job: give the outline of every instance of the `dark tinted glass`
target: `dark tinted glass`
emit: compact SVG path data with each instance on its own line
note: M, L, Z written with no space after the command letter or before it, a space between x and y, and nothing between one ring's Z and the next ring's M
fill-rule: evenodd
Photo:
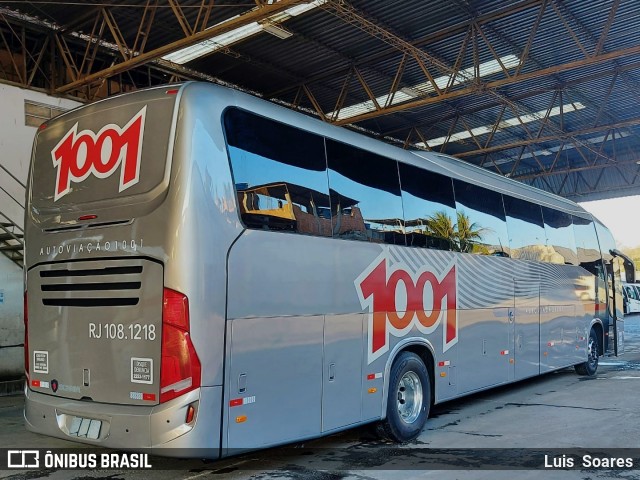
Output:
M403 214L400 193L397 162L381 156L334 141L326 140L331 202L331 217L334 237L382 243L405 244L402 229Z
M591 220L576 216L572 216L572 221L579 264L593 274L597 274L595 267L597 264L601 263L600 258L599 245L594 224Z
M237 109L231 109L226 112L224 120L228 148L242 221L250 228L288 231L306 234L331 236L330 206L323 138L319 136Z
M615 307L618 317L623 316L622 307L621 274L624 275L624 271L621 267L621 259L612 257L611 250L617 248L615 240L609 230L605 228L602 224L596 221L595 224L601 256L605 263L606 275L599 275L598 282L599 287L603 280L607 280L609 292L608 303L608 307L611 314L613 314L614 306L614 291L616 296L615 303ZM599 290L597 298L597 302L603 302L603 293Z
M459 250L457 239L457 223L452 180L448 177L412 166L400 163L399 165L404 213L404 223L407 241L407 245L448 250Z
M592 220L576 216L572 216L572 220L577 250L579 265L591 274L582 275L579 280L580 298L598 304L607 304L607 299L606 288L607 276L605 272L600 253L600 248L596 231L595 226ZM606 315L606 309L600 308L595 310L595 315L602 318Z
M509 256L508 239L502 198L502 194L458 180L453 180L457 213L457 243L460 251L486 255Z
M577 265L578 261L575 243L574 232L570 214L546 207L542 207L542 211L548 251L550 256L549 261L559 264L568 264Z
M504 200L510 244L512 258L536 261L549 261L550 257L546 248L546 240L541 210L540 206L527 201L505 195Z

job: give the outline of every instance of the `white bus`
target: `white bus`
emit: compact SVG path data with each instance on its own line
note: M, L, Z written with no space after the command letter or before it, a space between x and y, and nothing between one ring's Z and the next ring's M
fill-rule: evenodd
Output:
M623 300L625 304L626 308L625 313L640 313L640 290L637 285L623 282L622 286L623 294Z
M30 431L112 448L163 448L166 455L192 455L227 456L241 451L317 437L366 423L381 422L386 435L399 442L415 438L424 426L432 404L570 366L582 375L595 375L600 355L621 354L624 343L619 261L612 236L603 225L576 204L444 155L402 150L236 91L209 84L188 83L109 98L68 112L42 126L36 136L27 193L25 314L26 424Z

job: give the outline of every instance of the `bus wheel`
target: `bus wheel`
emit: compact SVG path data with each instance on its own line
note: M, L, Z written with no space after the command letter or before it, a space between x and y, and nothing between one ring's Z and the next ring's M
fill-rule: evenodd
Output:
M598 367L599 345L597 335L594 329L591 329L588 340L587 357L587 361L583 363L579 364L574 367L577 374L581 375L590 376L595 375Z
M382 425L383 434L396 442L405 442L416 438L420 433L427 419L431 402L431 387L427 370L421 358L414 353L405 351L398 356L392 365L390 377L386 419Z

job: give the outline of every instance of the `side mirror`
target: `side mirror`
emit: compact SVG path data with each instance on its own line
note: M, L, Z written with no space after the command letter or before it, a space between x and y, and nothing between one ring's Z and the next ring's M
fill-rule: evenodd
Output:
M609 253L613 256L623 259L623 263L625 271L626 281L629 283L635 283L636 279L635 278L635 266L633 260L629 257L620 251L616 249L611 249Z

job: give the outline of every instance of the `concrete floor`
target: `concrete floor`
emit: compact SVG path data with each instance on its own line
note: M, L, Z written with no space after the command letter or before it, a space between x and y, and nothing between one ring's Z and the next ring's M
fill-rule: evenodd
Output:
M193 480L203 478L251 479L260 480L275 478L331 480L338 479L487 479L536 478L589 479L640 479L640 314L625 319L626 345L624 357L602 358L596 378L580 377L568 369L506 387L492 390L434 407L426 429L417 440L407 445L396 445L377 440L370 428L359 428L314 441L263 451L215 462L151 458L155 471L83 470L0 471L0 478L23 479L170 479ZM0 448L84 448L80 445L27 432L22 423L23 396L0 397ZM597 456L615 455L634 458L636 468L618 470L589 468L572 470L544 469L544 455L559 457L572 451L563 449L582 449L580 455L587 453ZM528 461L531 469L509 469L523 458ZM602 449L633 449L619 451Z

